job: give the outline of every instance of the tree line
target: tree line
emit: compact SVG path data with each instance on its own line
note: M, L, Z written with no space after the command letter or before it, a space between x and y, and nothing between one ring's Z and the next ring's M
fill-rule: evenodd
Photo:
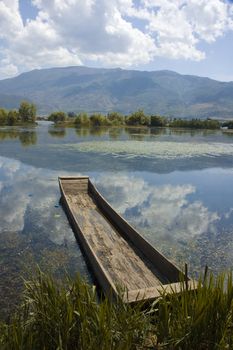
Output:
M173 119L169 124L170 127L183 128L202 129L219 129L221 125L219 121L218 120L206 119L205 120L195 119L188 120L184 119Z
M111 126L134 125L139 125L150 126L150 118L144 114L143 110L139 110L126 117L120 113L116 112L111 112L106 115L99 113L95 113L88 115L85 111L77 114L71 113L66 114L65 112L54 112L47 118L51 121L53 121L56 123L73 122L77 126L83 126L87 127L91 126L95 127L102 126Z
M149 116L145 114L143 110L140 109L126 116L118 112L111 112L106 115L99 113L94 113L89 115L85 112L83 112L76 114L72 112L68 114L62 111L54 112L47 118L57 124L60 123L69 124L73 125L77 127L89 127L112 126L138 126L161 127L190 128L195 129L219 129L221 125L220 125L219 121L210 119L200 120L202 119L177 119L175 118L171 120L165 117L157 115L153 115Z
M36 119L36 106L26 101L22 101L18 110L14 109L15 110L8 110L1 108L0 111L0 125L7 125L11 126L14 125L31 123L35 123Z

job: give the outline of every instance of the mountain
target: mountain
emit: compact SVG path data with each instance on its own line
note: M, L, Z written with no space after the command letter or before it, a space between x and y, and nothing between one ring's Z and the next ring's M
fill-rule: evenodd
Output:
M0 81L0 107L13 108L18 107L20 100L25 99L35 103L40 114L47 114L55 110L72 111L102 112L117 111L127 114L140 108L147 113L176 117L195 117L204 118L208 117L233 118L233 82L221 82L207 78L188 75L183 75L170 71L143 71L116 69L78 67L56 68L37 70L25 73L13 78Z

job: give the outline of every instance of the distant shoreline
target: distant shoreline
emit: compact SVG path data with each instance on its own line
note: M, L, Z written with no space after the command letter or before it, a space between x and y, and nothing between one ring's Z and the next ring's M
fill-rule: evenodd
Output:
M178 127L166 126L162 127L160 126L134 125L112 125L106 126L108 125L97 126L87 125L89 126L83 125L75 125L75 123L54 123L50 125L59 128L65 128L86 129L117 129L121 128L126 129L143 129L147 130L154 129L161 129L159 130L165 129L185 131L187 130L204 131L217 131L228 132L227 130L222 130L221 128L217 129L206 128ZM230 129L229 133L231 133Z

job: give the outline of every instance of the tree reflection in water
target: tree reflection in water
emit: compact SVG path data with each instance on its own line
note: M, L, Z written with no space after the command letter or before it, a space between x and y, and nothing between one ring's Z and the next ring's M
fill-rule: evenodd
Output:
M28 130L23 130L12 128L10 129L4 129L0 130L0 141L10 140L17 139L19 140L22 146L27 146L36 145L37 143L37 135L36 131Z
M48 133L53 137L62 138L66 136L66 128L64 128L53 126L54 127L50 127L48 130Z

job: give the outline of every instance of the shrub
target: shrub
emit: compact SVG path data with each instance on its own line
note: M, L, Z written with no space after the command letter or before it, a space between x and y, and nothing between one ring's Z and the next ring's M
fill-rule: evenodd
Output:
M126 124L129 125L137 126L142 125L148 126L150 123L150 119L144 114L143 110L139 110L133 113L129 116L126 119Z
M83 112L81 113L80 113L76 116L75 121L75 125L78 126L86 126L84 127L90 126L90 120L87 114L88 113Z
M7 119L7 125L10 125L11 126L16 124L19 118L19 113L16 111L12 110L8 112Z
M8 112L4 109L0 109L0 125L5 125L7 122L7 118Z
M153 126L162 127L166 126L167 122L167 119L163 117L159 116L151 116L151 121L150 125Z
M172 127L188 128L199 129L218 129L220 128L220 124L219 121L215 120L208 119L204 120L198 119L190 119L192 120L184 119L175 119L169 123L169 126Z
M105 126L109 124L105 116L101 114L92 114L90 117L90 122L91 126L97 127L101 126Z
M64 122L67 118L67 117L66 113L61 111L56 111L58 112L54 112L49 115L48 119L49 121L53 121L55 123Z
M117 112L111 112L107 114L107 117L106 117L110 125L116 125L114 126L124 125L125 119L123 115Z

